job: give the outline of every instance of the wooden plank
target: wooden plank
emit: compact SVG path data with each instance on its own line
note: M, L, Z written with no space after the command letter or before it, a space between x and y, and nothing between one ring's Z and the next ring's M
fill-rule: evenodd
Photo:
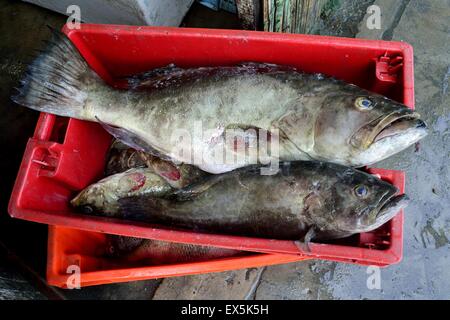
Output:
M269 0L263 0L263 22L264 28L263 26L264 31L269 31Z
M263 0L264 20L264 31L300 33L312 33L316 24L320 17L321 12L327 0Z
M259 1L257 0L236 0L236 5L238 13L238 16L241 22L241 26L245 29L252 30L256 30L259 23L258 18L260 12Z

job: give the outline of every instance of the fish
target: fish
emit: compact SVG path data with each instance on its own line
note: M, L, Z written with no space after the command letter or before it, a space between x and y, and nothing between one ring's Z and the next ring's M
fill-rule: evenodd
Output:
M403 104L355 85L320 74L308 74L289 66L244 61L237 65L184 68L171 65L121 79L127 83L126 88L114 88L103 81L88 65L72 42L62 33L56 32L45 52L33 62L12 99L16 103L35 110L78 119L97 122L116 138L133 148L172 162L194 165L207 173L218 174L254 164L269 164L277 170L280 161L311 160L330 162L353 167L361 167L378 162L409 147L427 135L428 127L418 114Z
M217 247L179 243L137 238L118 236L110 236L108 240L108 246L109 248L108 257L124 259L128 262L143 263L149 263L153 265L170 264L205 261L215 259L240 256L246 254L242 251Z
M173 189L167 181L152 170L154 169L144 168L131 168L131 169L108 176L95 183L90 185L77 194L70 202L73 207L77 208L82 212L86 214L96 213L99 215L108 217L116 215L119 209L119 200L124 197L135 196L149 195L157 197L167 194Z
M125 171L132 168L145 168L151 170L169 183L171 187L179 189L182 188L207 175L207 173L202 171L194 166L182 163L180 164L176 164L170 161L161 159L152 155L129 147L118 140L114 140L111 145L110 149L107 156L107 161L105 171L105 175L108 176Z
M114 139L110 147L106 157L105 172L105 176L110 176L115 174L120 173L133 168L144 168L148 167L147 164L140 154L140 152L124 144L118 140Z
M181 188L198 179L206 174L195 167L183 164L179 165L163 160L133 149L115 139L111 145L108 153L105 171L106 177L93 186L86 189L72 200L72 204L81 208L84 213L93 213L93 208L81 201L85 196L94 197L100 201L97 205L102 207L101 215L112 215L117 209L119 199L127 195L150 194L155 197L160 196L174 188ZM154 265L208 260L241 255L242 251L212 247L169 242L131 237L108 235L107 256L111 258L124 259L129 262L150 263Z
M407 206L409 199L407 195L398 195L398 188L365 172L336 164L314 161L297 161L295 162L283 162L278 173L273 175L261 175L259 165L250 166L221 174L208 176L182 189L174 189L157 198L150 195L124 197L118 200L119 205L114 218L127 219L198 231L246 236L287 240L298 240L304 244L312 240L329 240L347 237L351 235L376 229L394 217L399 211ZM96 210L103 211L95 195L85 193L83 204L88 204Z

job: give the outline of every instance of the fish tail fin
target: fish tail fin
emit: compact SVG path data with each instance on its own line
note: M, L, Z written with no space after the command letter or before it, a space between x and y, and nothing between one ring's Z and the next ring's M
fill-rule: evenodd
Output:
M86 89L86 85L93 81L102 81L89 67L77 49L65 35L58 31L53 31L53 36L47 47L39 57L35 59L28 69L25 77L21 82L21 87L17 89L18 93L10 98L16 103L41 112L46 112L62 116L84 119L83 110L87 96Z

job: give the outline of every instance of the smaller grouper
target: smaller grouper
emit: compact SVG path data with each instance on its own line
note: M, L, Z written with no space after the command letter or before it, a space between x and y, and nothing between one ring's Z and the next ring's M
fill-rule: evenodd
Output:
M117 177L114 175L86 188L72 201L72 205L80 208L89 213L104 213L108 210L108 215L116 218L135 220L208 232L279 239L303 240L307 243L311 240L326 240L346 237L354 234L374 230L388 221L407 205L409 198L405 195L398 195L398 189L390 184L362 171L331 163L308 161L283 162L278 173L270 176L260 175L260 166L250 166L223 174L207 176L182 189L166 189L161 193L155 194L142 192L136 195L125 193L115 199L114 210L106 206L105 201L117 188Z

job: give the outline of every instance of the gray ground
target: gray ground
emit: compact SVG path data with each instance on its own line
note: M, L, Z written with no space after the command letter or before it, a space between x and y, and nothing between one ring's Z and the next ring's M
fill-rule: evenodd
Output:
M315 28L315 34L335 36L346 37L354 37L358 32L359 23L362 20L366 13L366 8L374 3L374 0L328 0L322 11L321 18Z
M377 33L369 32L362 22L358 37L368 36L380 39L387 36L385 30L392 30L392 39L407 42L413 45L415 50L415 76L416 108L423 116L432 128L431 135L421 142L417 152L414 147L377 165L379 167L405 170L407 176L406 191L414 201L406 210L404 233L404 257L402 263L381 270L381 290L369 290L366 284L368 276L366 267L338 263L313 261L266 268L255 295L256 299L278 298L285 299L450 299L450 258L449 253L450 211L450 176L449 172L450 156L449 130L450 112L449 78L450 74L450 0L422 0L400 1L385 0L374 2L382 8L383 21L390 22L382 24L382 30ZM383 12L383 8L389 8L389 12Z
M449 255L450 189L449 161L450 157L449 131L450 113L449 100L450 54L450 0L379 0L371 1L335 0L338 10L325 14L316 31L321 34L404 41L414 45L416 64L416 108L425 118L432 129L430 135L415 148L410 149L377 165L380 167L405 170L407 174L407 192L414 201L406 210L404 233L404 257L402 263L381 270L381 289L369 290L366 284L368 276L366 267L322 261L313 261L261 268L212 274L89 288L78 291L61 291L67 298L107 299L114 298L159 299L173 298L212 299L376 299L450 299L450 259ZM36 118L34 112L19 108L14 109L8 98L10 90L20 77L32 48L38 47L40 40L49 37L44 24L59 26L65 19L46 10L8 0L0 0L0 106L2 114L0 121L2 150L8 150L9 157L0 157L2 169L12 172L4 177L7 183L1 186L1 200L3 212L26 140L34 128ZM13 222L3 216L1 224L9 226L1 240L17 247L17 251L41 272L45 264L45 238L39 250L34 250L39 257L30 258L22 248L31 245L39 248L38 241L25 240L23 246L17 244L18 237L5 237L17 224L30 235L42 238L42 227L24 222ZM237 24L231 15L210 13L199 7L195 7L185 20L184 25L236 28ZM364 15L366 7L372 3L380 6L382 13L382 30L367 30ZM204 14L212 14L213 18L204 19Z

